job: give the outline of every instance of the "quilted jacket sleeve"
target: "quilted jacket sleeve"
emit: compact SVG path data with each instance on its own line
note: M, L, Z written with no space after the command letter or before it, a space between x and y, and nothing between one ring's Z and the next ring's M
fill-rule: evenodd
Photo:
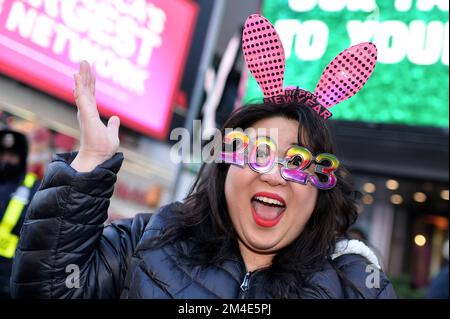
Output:
M70 165L76 153L58 155L50 165L39 190L30 204L25 222L22 228L19 244L16 252L11 280L11 293L13 298L115 298L119 297L133 250L142 234L150 215L138 215L133 219L119 221L104 227L116 177L123 160L122 154L118 153L109 160L101 164L90 173L77 173Z

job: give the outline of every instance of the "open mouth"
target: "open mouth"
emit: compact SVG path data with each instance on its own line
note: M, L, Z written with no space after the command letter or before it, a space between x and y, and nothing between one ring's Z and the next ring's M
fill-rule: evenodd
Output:
M272 227L276 225L281 219L286 208L286 204L283 198L277 195L272 193L261 192L254 195L251 200L251 205L252 215L254 219L256 224L263 227Z

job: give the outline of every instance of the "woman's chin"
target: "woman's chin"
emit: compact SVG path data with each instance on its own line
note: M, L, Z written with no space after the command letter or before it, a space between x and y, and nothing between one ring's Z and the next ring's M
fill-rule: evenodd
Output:
M252 250L257 252L264 253L273 253L280 249L281 248L277 247L280 241L272 237L273 238L246 238L246 246Z

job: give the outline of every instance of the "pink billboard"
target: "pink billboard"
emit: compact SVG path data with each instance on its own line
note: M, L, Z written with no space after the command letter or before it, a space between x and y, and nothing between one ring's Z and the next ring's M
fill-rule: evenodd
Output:
M161 139L165 138L171 119L173 102L180 82L197 16L198 8L197 4L189 0L8 0L0 1L0 72L8 75L73 104L73 74L78 70L78 63L82 60L89 61L97 78L96 95L100 112L104 116L119 115L122 123L142 133Z

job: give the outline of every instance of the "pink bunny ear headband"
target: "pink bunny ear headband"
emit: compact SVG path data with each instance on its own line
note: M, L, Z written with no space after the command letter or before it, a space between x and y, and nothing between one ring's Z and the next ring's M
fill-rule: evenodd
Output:
M277 32L269 21L261 15L255 14L248 17L243 32L243 51L248 68L258 83L264 95L264 101L276 104L292 103L297 104L303 104L312 108L320 116L326 120L332 116L329 108L353 96L363 87L370 77L375 67L377 59L377 48L372 42L366 42L355 45L339 53L328 65L323 72L313 93L299 88L290 87L283 89L283 85L285 66L285 56L283 47Z

